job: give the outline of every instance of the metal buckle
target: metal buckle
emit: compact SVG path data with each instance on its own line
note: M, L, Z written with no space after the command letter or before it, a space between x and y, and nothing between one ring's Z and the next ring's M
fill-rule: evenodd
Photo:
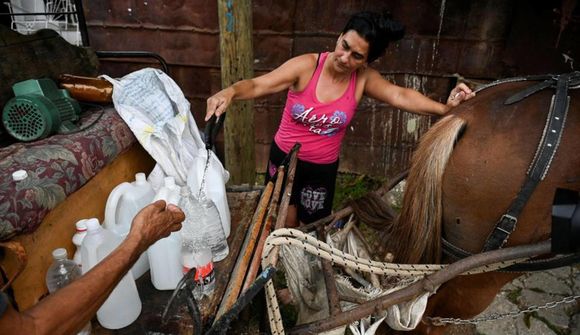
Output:
M503 214L500 220L500 222L504 222L506 221L510 223L514 228L517 223L518 219L516 219L518 218L508 214ZM500 230L504 231L505 233L509 234L512 232L508 232L498 226L497 228Z

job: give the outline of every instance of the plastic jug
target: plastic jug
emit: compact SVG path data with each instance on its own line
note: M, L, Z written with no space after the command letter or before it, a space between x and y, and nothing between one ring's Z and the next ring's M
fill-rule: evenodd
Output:
M131 183L125 182L120 184L113 189L108 198L105 209L105 220L103 224L105 228L115 233L124 239L128 234L133 219L140 210L152 202L155 192L143 173L137 173L135 176L135 181ZM135 279L138 278L146 272L149 268L147 253L143 253L133 267L131 271Z
M73 260L80 268L82 267L81 256L81 250L82 242L87 233L86 219L82 219L75 223L76 228L76 232L73 236L72 241L76 248L73 258Z
M183 276L180 260L181 239L180 232L172 232L169 236L158 241L149 247L148 252L148 256L150 267L151 282L157 290L174 290ZM180 188L176 185L174 177L164 177L164 185L160 188L153 201L164 200L169 204L179 205L180 195Z
M110 329L119 329L127 326L134 322L138 317L141 311L142 306L134 279L130 271L121 280L97 312L97 316L98 320L103 327ZM89 219L86 221L87 229L87 235L83 241L81 250L82 266L83 273L87 272L96 265L115 249L121 242L120 237L114 233L101 227L97 219Z
M205 193L206 197L214 203L218 211L226 238L230 235L230 213L227 201L227 197L225 185L229 178L229 173L223 167L215 155L204 148L198 150L187 176L187 183L196 198L197 198L201 188L202 193ZM206 166L208 154L210 154L209 165L206 172ZM202 183L204 184L202 189Z

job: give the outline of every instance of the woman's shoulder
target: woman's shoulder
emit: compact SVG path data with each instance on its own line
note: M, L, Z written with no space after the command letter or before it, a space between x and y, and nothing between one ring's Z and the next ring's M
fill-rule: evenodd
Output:
M292 62L296 65L306 68L316 67L316 64L318 60L319 54L315 53L306 53L308 54L304 54L296 56L288 60Z
M387 80L383 77L379 71L373 68L366 66L368 67L361 68L358 73L357 76L358 81L364 85L362 86L365 86L370 83L373 83L377 81L385 81Z

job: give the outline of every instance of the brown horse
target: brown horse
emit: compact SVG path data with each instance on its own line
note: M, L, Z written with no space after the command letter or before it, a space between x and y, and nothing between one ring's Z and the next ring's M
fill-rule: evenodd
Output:
M473 99L459 106L448 116L438 122L425 134L414 156L409 176L402 211L390 237L391 249L397 257L396 261L406 263L429 263L448 260L442 259L440 237L444 236L449 242L471 253L480 252L495 223L506 211L522 186L543 132L554 89L544 89L512 105L503 105L506 98L538 82L514 82L500 85L483 90ZM521 213L514 233L510 236L506 247L547 240L550 236L551 222L551 208L556 188L580 189L580 90L569 90L570 106L560 144L546 176L538 185ZM519 274L494 272L485 274L459 277L442 286L431 298L425 316L470 318L480 313L490 304L501 287L515 278ZM416 331L434 334L443 333L444 328L422 324Z

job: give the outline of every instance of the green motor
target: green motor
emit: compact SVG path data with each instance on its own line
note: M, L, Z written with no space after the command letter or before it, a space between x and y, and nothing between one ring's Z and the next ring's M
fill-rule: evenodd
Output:
M79 103L70 97L69 92L63 89L58 89L55 83L50 79L31 79L14 84L12 88L15 95L4 107L2 115L2 122L7 132L13 137L21 141L32 141L44 138L56 132L63 133L78 129L74 122L78 121L81 110Z

